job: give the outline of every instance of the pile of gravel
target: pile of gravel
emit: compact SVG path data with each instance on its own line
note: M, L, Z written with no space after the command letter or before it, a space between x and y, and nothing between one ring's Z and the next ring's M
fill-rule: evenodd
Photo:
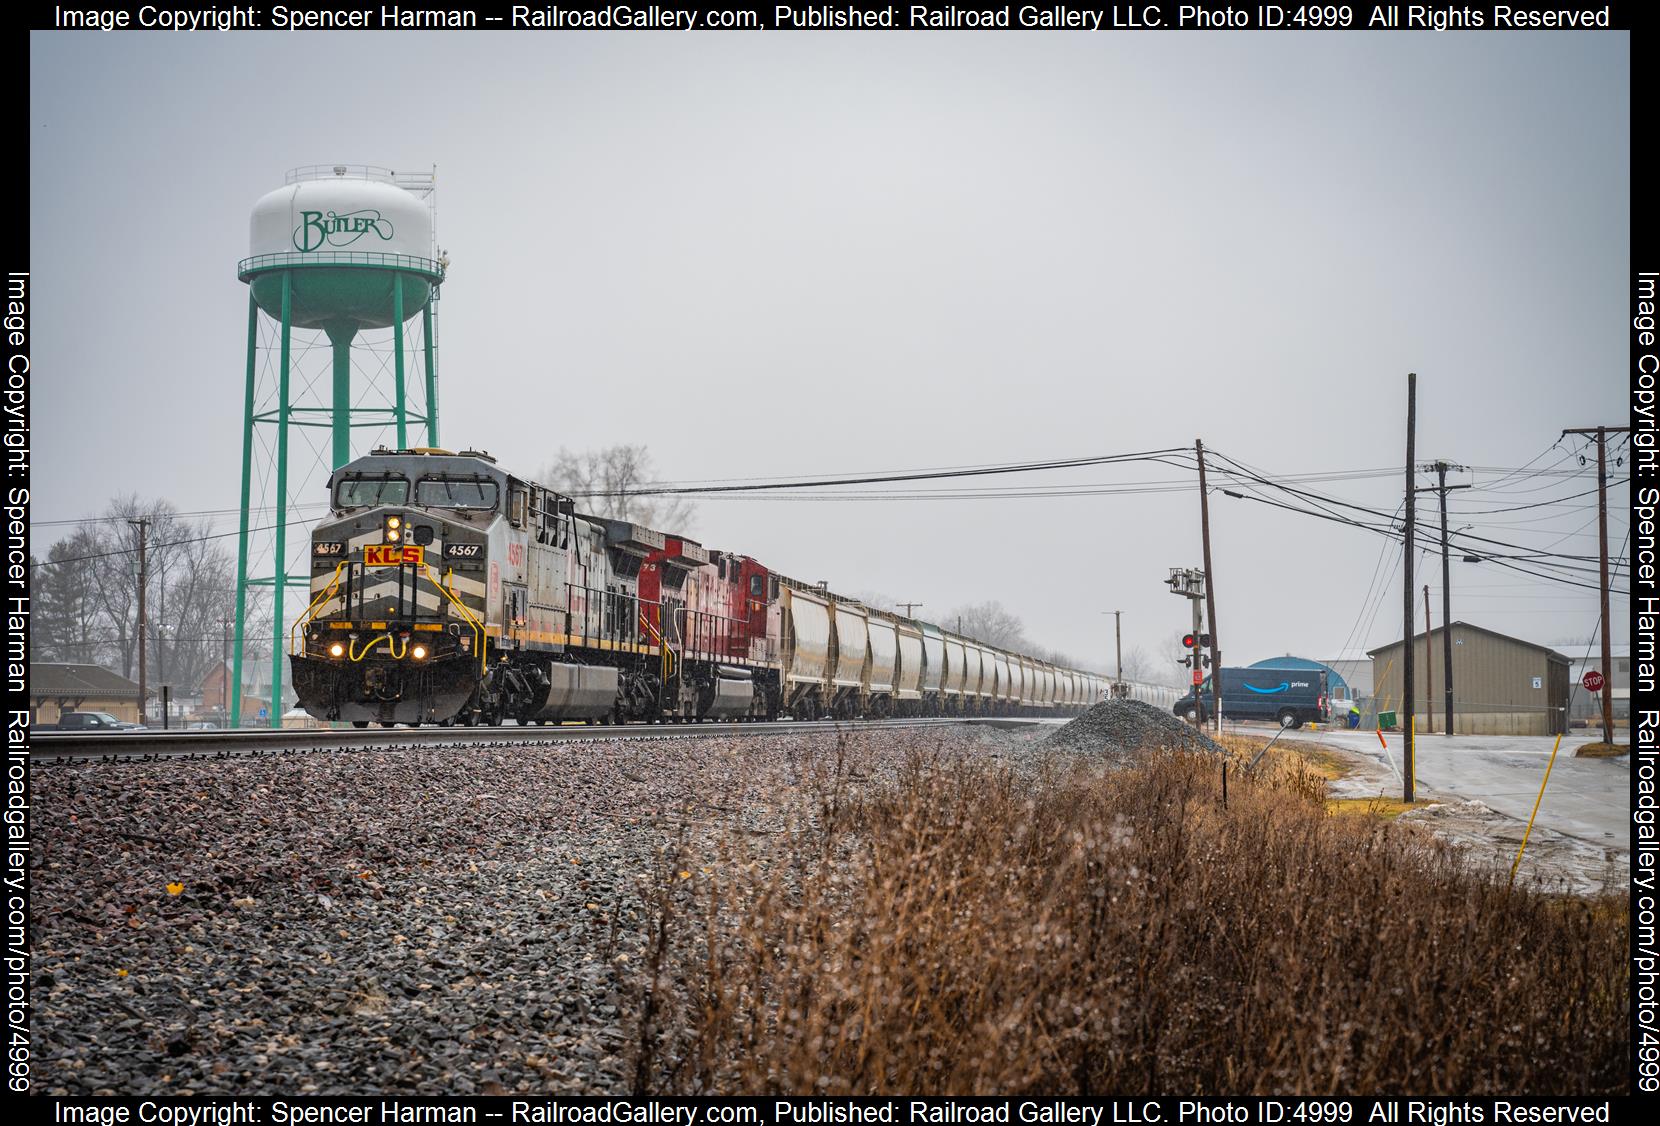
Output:
M1096 705L1046 738L1040 745L1041 750L1107 756L1121 760L1131 760L1150 748L1174 748L1223 753L1222 747L1189 723L1142 701L1123 699L1109 699Z

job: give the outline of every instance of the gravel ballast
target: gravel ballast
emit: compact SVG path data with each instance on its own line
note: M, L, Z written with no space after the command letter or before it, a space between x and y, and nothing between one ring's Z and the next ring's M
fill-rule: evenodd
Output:
M718 861L712 841L722 833L767 834L811 816L813 763L834 762L858 783L878 778L914 750L993 755L1033 748L1030 734L948 730L667 739L636 738L538 746L317 753L294 759L34 767L36 826L32 891L35 1091L50 1094L625 1093L631 1084L632 989L645 945L643 891L654 880L696 880Z
M1220 745L1192 725L1167 712L1141 701L1129 699L1109 699L1099 703L1048 736L1041 745L1046 750L1101 756L1122 761L1133 759L1147 749L1165 747L1220 753L1226 753Z

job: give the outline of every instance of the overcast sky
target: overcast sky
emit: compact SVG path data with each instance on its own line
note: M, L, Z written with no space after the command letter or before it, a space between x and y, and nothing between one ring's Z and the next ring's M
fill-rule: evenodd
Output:
M247 299L234 267L248 252L248 210L294 166L341 161L438 172L438 238L452 261L440 304L443 444L488 448L512 471L534 475L559 449L645 443L665 480L830 474L1109 454L1194 442L1273 475L1384 471L1305 487L1392 512L1402 499L1406 372L1419 372L1418 455L1477 467L1451 502L1477 535L1595 558L1595 495L1550 507L1490 513L1595 487L1578 439L1551 449L1563 427L1624 423L1629 256L1629 37L1624 34L684 34L39 34L31 51L30 247L34 289L34 513L38 552L120 491L167 499L186 512L237 506ZM1181 490L989 499L704 500L690 534L806 580L923 603L920 618L993 597L1024 619L1032 639L1111 668L1112 608L1124 609L1125 647L1160 648L1186 621L1186 604L1161 586L1169 567L1200 564L1198 497L1190 471L1151 464L997 480L997 488L1184 483ZM1377 535L1215 493L1211 504L1220 632L1229 665L1287 652L1319 658L1400 636L1400 552ZM1595 592L1454 561L1453 616L1562 648L1595 628ZM1614 550L1626 531L1624 485L1612 496ZM1440 620L1439 563L1427 577Z

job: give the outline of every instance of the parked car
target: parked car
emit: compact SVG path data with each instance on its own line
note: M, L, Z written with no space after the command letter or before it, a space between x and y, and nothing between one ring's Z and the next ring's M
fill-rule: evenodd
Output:
M62 713L57 724L43 726L42 730L89 732L135 731L145 729L143 725L119 719L106 712L72 711Z

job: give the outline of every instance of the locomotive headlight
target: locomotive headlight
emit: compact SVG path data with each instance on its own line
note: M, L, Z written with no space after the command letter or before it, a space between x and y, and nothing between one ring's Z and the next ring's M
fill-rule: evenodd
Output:
M411 654L412 658L416 660L424 660L428 654L427 648L423 645L418 644L412 647Z
M384 538L386 542L392 543L399 542L403 536L403 522L401 517L396 515L388 515L384 521Z
M329 646L328 653L333 657L338 658L343 656L345 652L344 646L340 642L336 642Z

